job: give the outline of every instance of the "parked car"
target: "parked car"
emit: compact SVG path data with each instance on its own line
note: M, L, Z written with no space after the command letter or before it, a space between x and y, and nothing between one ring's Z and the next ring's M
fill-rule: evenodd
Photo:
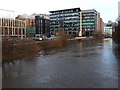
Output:
M36 37L31 38L34 40L36 40Z
M34 40L38 41L42 41L43 39L39 37Z
M54 40L56 38L44 38L44 40Z
M46 40L54 40L51 38L46 38Z

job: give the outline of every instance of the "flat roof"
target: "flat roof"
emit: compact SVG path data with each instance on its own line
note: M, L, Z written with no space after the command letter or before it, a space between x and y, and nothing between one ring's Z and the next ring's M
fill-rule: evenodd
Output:
M82 10L82 12L98 12L94 9L88 9L86 10Z
M80 11L82 10L79 8L72 8L70 9L65 9L61 10L49 11L51 13L63 11L74 10L78 9Z

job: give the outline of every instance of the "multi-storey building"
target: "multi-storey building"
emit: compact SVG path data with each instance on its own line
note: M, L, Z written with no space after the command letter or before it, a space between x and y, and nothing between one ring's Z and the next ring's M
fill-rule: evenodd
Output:
M59 10L55 11L50 11L51 15L50 13L50 30L51 36L55 36L54 35L56 36L60 29L61 30L65 30L69 36L75 36L73 37L78 36L79 36L80 30L80 13L81 9L79 8L74 8L72 9Z
M22 14L24 15L19 15L15 18L17 19L26 21L26 33L27 37L31 37L35 36L35 15L30 15Z
M7 18L0 18L0 29L2 34L0 36L5 37L26 37L26 22L22 20Z
M104 26L104 35L108 35L112 36L115 31L115 28L117 24L115 23L117 22L108 21L108 23L105 23Z
M17 15L19 16L15 18L26 21L26 29L27 37L33 37L42 35L46 35L49 36L50 27L49 29L50 25L49 24L49 16L45 14L37 14L35 13L31 15L22 14L24 15Z
M42 36L50 37L50 24L49 15L48 17L42 16L43 17L39 16L35 16L35 21L36 35L38 37L44 37Z
M120 0L118 3L118 16L120 19Z
M93 9L87 10L82 10L82 12L80 8L74 8L72 9L59 10L55 11L50 11L51 15L50 13L50 26L51 36L57 35L57 33L59 30L63 30L67 31L68 35L71 36L75 37L78 36L93 36L93 34L100 32L102 32L103 28L103 22L101 18L100 20L100 13Z
M90 10L83 10L81 11L82 15L82 35L85 36L91 36L95 33L99 32L100 30L100 12L99 14L96 10L92 9Z
M119 45L120 41L120 0L118 3L118 21L117 19L118 23L116 23L115 28L115 30L113 32L113 41L114 39L115 43L118 43Z
M104 33L104 23L102 18L100 18L100 31L103 35Z
M107 26L105 27L104 28L104 34L107 38L107 36L112 37L112 26Z

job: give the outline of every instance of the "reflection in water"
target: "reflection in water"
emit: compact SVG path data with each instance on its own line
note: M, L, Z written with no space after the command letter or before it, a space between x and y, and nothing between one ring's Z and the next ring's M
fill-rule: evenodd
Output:
M16 63L15 64L11 63L5 63L3 66L3 87L9 88L14 87L19 88L23 87L30 88L117 88L118 86L118 60L119 59L114 56L118 53L115 54L114 47L115 49L114 43L112 43L112 39L107 39L103 40L94 40L78 42L71 44L67 47L63 49L50 51L41 51L36 57L31 60L26 60L16 61Z
M117 44L113 43L113 51L115 55L118 60L118 73L119 77L118 75L119 79L119 82L118 83L120 87L120 44Z
M120 61L120 45L114 43L113 46L113 51L117 59L118 58Z

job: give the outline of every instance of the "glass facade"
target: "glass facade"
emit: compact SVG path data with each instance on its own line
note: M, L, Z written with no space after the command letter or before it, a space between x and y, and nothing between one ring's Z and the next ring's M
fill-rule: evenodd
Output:
M59 30L63 30L67 31L68 34L76 37L79 36L93 36L95 32L99 31L100 30L99 26L100 28L100 17L99 13L95 10L94 9L88 10L82 10L81 12L80 8L77 8L73 9L62 10L54 11L50 11L51 15L50 13L50 29L51 35L56 35L56 34Z
M97 16L96 12L83 12L82 15L82 29L84 33L85 36L92 36L94 31L96 30L96 26Z
M36 34L43 35L49 37L50 37L50 21L51 20L42 18L39 16L35 16L35 21L36 25L35 26L36 30Z
M50 25L51 37L52 35L56 35L56 34L59 30L63 30L67 31L67 33L71 36L75 37L76 35L77 37L80 30L80 9L67 9L69 10L54 11L51 12L50 19Z

